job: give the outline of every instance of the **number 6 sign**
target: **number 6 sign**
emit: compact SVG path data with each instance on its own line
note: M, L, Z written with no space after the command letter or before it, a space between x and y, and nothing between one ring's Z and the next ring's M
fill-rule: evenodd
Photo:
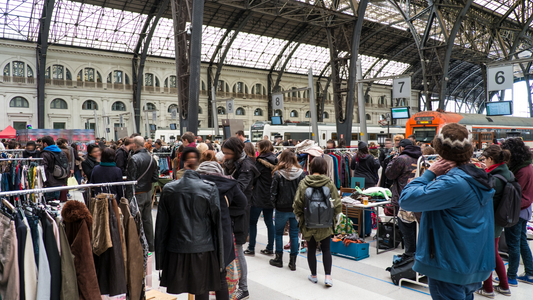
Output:
M410 98L411 96L411 77L403 77L401 78L393 79L393 93L392 97L395 98Z
M488 91L497 91L509 89L513 89L513 68L512 64L507 66L493 67L487 69Z

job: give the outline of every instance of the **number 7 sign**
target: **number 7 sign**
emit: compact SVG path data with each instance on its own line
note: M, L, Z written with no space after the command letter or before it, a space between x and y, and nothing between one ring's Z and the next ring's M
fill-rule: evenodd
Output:
M411 77L403 77L401 78L393 79L393 93L392 97L395 98L410 98L411 96Z

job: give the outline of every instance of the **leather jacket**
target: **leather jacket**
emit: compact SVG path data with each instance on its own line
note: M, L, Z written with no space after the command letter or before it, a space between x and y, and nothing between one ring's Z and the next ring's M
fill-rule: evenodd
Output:
M138 181L135 187L135 193L144 192L148 192L152 190L152 183L157 181L159 176L158 171L157 163L146 149L142 148L134 153L131 157L128 163L127 170L127 181ZM127 198L131 200L132 193L132 189L128 187L127 192ZM152 161L151 166L150 163L151 159Z
M158 208L156 222L155 237L156 269L161 271L166 251L177 253L201 253L213 251L217 251L221 271L224 267L224 249L219 193L215 183L202 179L198 173L187 169L181 179L169 183L164 186Z
M270 190L272 182L272 172L279 161L273 153L269 153L267 154L263 154L258 156L255 162L255 166L259 172L259 176L255 177L254 182L252 194L252 205L259 208L264 208L271 209L273 208L272 204L270 200Z
M303 170L294 168L291 172L287 172L287 170L279 170L274 173L271 187L270 196L270 200L273 206L277 211L284 212L293 212L293 205L296 193L300 182L305 176L305 172L301 171Z

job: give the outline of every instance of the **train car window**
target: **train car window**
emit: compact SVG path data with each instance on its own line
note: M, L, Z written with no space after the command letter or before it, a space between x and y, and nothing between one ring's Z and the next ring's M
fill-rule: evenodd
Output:
M417 141L427 142L431 142L434 138L436 134L437 130L437 127L422 127L418 128L416 127L414 128L413 129L413 134L414 134Z
M370 133L369 136L369 140L377 140L377 134L375 133Z
M357 141L359 140L359 134L355 133L352 133L352 140Z
M332 133L331 135L331 139L336 140L337 140L337 133Z
M325 140L326 140L326 135L324 132L323 135L322 139Z

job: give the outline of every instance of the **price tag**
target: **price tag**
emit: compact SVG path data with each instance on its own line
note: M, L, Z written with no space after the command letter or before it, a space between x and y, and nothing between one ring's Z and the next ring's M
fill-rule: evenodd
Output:
M283 94L273 94L272 97L272 104L273 110L275 110L279 109L283 111L283 103L284 99Z
M234 100L230 100L226 101L226 108L227 114L234 114Z
M405 77L401 78L393 79L393 93L392 97L395 98L410 98L411 96L411 77Z
M487 68L488 91L497 91L509 89L513 89L513 68L512 64L507 66Z

